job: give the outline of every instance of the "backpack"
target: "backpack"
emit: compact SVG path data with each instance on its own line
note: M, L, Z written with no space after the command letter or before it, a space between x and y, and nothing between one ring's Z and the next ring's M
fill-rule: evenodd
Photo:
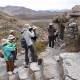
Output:
M23 48L27 48L28 47L25 39L23 37L21 40L21 47Z
M27 48L28 47L26 41L24 37L22 37L21 40L21 47L23 48ZM24 30L23 32L20 34L24 34Z

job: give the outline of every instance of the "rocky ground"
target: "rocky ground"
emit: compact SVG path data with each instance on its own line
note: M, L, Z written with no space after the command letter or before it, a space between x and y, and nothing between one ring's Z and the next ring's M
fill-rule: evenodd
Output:
M79 75L80 71L79 67L80 65L80 58L79 60L80 56L80 53L74 53L66 52L65 48L64 50L65 46L64 48L62 43L61 46L58 46L57 42L56 41L54 48L51 48L47 46L45 50L42 52L41 53L40 58L41 56L43 60L43 64L39 71L34 71L34 72L34 76L36 77L35 79L31 78L33 79L27 78L29 79L23 79L26 80L80 80L80 73ZM7 77L6 72L5 68L6 69L5 65L5 61L4 60L0 58L0 75L3 79L4 80L23 80L21 79L7 79L8 75ZM23 67L24 58L24 54L20 55L22 54L18 54L18 59L15 63L15 64L17 67L16 66L15 71L21 67L22 65ZM33 76L33 75L30 75L32 76ZM31 73L32 74L33 72Z
M57 43L54 47L54 48L47 47L44 52L41 53L44 63L44 76L46 80L61 80L59 73L59 67L58 62L60 53L61 53L65 52L65 49L60 49L60 47L58 47Z
M59 74L59 69L57 61L57 59L58 59L60 58L56 56L60 56L58 55L66 50L62 49L59 48L61 47L58 47L57 43L54 47L54 48L47 47L45 50L46 51L41 52L41 57L43 58L44 64L44 76L46 79L53 80L60 80L59 77L60 77ZM15 61L15 65L18 66L15 68L17 68L23 65L24 59L24 54L20 55L18 55L18 59L19 60ZM1 64L0 67L0 76L4 76L4 75L6 72L5 67L6 69L5 65L6 65L4 60L1 60L0 63Z

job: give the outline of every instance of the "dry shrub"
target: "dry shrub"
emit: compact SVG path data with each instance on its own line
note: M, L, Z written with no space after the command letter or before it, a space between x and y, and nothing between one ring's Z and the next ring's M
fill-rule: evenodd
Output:
M43 51L47 45L48 44L46 44L43 42L37 42L39 43L35 43L34 46L35 50L37 55L39 56L41 51Z
M73 41L69 43L67 49L69 52L79 52L80 50L80 39L76 40L71 40Z
M1 78L0 76L0 80L4 80Z

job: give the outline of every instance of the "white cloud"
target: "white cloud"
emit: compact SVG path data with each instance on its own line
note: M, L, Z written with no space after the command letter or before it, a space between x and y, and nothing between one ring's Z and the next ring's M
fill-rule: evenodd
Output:
M9 5L18 6L22 6L33 9L37 10L41 10L54 9L64 9L68 8L66 9L70 8L69 9L73 7L75 5L80 4L80 0L0 0L0 5L3 6Z

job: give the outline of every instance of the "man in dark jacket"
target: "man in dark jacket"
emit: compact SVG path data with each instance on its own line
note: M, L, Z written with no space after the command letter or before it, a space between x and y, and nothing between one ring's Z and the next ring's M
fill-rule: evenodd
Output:
M49 44L50 45L48 46L53 48L54 46L54 42L55 36L54 38L55 29L56 28L54 28L52 23L49 24L48 33Z

